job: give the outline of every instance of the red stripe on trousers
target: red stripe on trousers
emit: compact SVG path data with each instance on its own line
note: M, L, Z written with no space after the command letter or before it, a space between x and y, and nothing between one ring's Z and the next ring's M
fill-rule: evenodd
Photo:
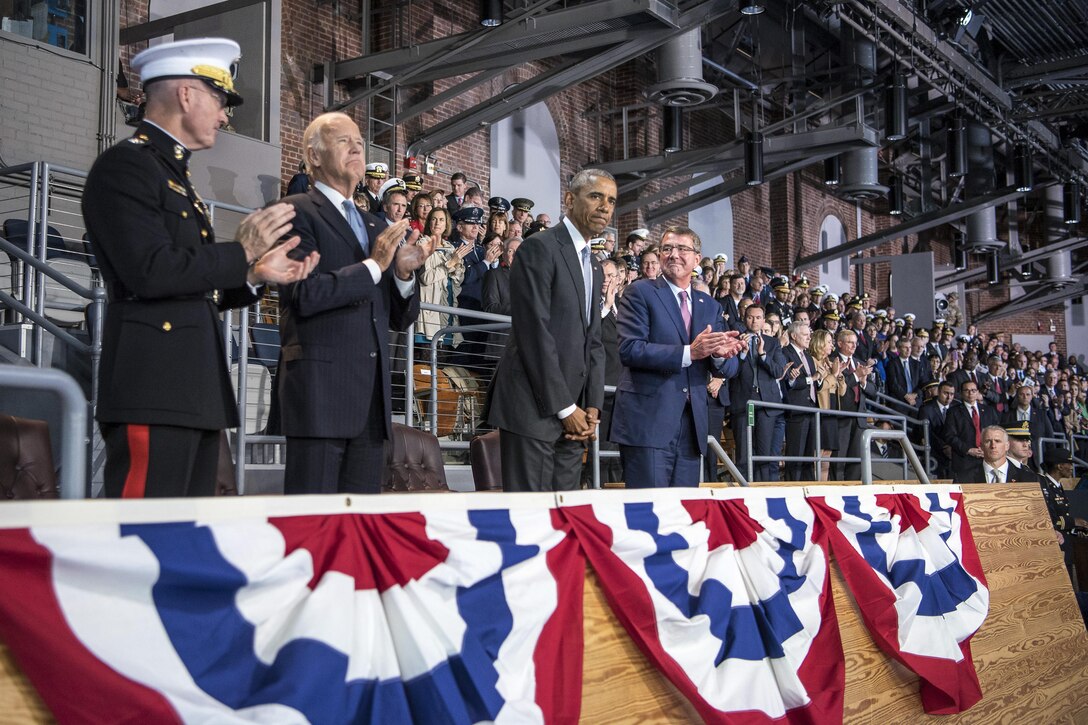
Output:
M130 462L121 498L144 498L149 460L149 425L133 425L126 425L126 431Z

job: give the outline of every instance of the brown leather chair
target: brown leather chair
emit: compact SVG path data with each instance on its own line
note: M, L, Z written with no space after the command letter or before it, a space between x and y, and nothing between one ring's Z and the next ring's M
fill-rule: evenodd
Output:
M56 473L51 448L48 425L45 421L19 418L6 414L0 414L0 500L25 499L58 499Z
M501 459L499 436L499 431L495 430L473 438L470 443L470 462L476 491L502 490Z
M441 451L438 440L433 434L396 423L392 423L392 444L387 443L385 465L382 476L382 487L385 492L397 492L449 491Z

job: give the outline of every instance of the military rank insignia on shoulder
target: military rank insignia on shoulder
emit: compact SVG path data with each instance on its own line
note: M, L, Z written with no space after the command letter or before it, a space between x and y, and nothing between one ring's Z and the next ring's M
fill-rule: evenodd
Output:
M148 143L150 139L147 135L141 133L130 138L127 140L131 143L139 145L144 145Z
M187 192L183 186L177 182L171 179L167 179L167 184L171 190L183 196L188 197Z

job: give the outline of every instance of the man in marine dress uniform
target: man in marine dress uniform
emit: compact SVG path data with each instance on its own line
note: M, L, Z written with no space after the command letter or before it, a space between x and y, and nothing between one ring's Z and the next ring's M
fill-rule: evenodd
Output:
M207 210L189 180L188 161L192 152L212 146L232 107L241 103L229 70L240 54L237 43L224 39L194 39L159 45L139 53L132 62L147 95L146 113L134 136L104 152L91 168L83 199L83 215L108 295L99 378L98 419L106 447L105 492L110 498L213 495L221 429L238 426L238 417L227 366L218 310L252 304L264 282L285 283L306 277L317 262L317 254L294 262L286 254L298 244L297 237L272 248L290 229L293 209L281 203L249 215L238 228L238 241L217 244Z

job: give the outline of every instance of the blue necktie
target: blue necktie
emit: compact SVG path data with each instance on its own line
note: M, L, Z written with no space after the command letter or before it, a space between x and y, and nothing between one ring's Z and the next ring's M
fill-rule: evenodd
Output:
M912 392L913 390L912 380L910 370L910 362L908 358L904 363L904 370L906 381L906 386L907 392Z
M590 258L590 249L588 244L582 248L582 269L585 292L586 297L585 302L585 306L587 326L591 323L591 291L593 276Z
M368 243L368 236L364 227L363 221L358 209L352 200L344 200L343 205L347 220L361 247L365 258L369 256Z

